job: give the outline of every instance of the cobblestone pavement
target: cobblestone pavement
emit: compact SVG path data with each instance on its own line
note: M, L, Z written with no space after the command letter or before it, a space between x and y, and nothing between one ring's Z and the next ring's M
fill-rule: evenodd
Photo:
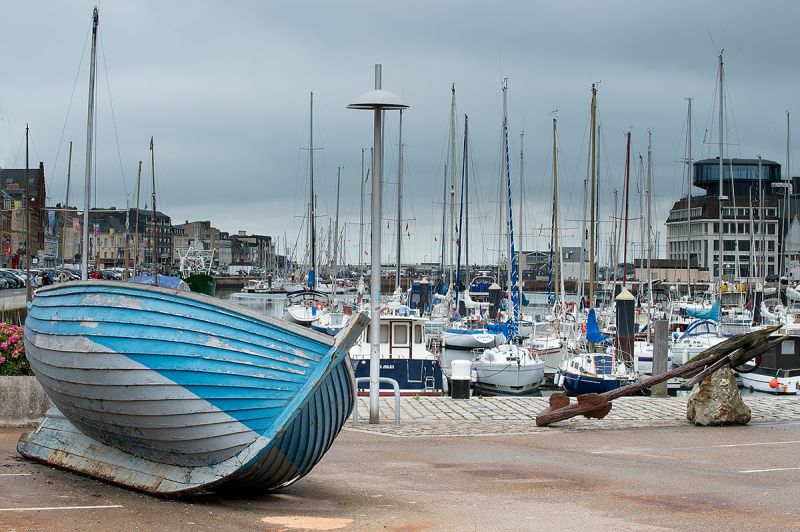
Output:
M379 425L368 424L369 398L364 396L358 399L358 422L354 424L351 419L344 428L348 430L398 437L439 437L472 435L477 436L547 433L557 431L636 428L645 427L690 425L686 418L687 398L624 397L613 401L612 411L603 420L574 418L545 427L536 427L535 416L548 406L548 397L528 397L520 398L498 397L455 400L448 397L403 397L400 406L401 422L399 426L394 424L394 397L381 397ZM752 423L800 422L800 398L792 396L747 396L743 398L752 411Z

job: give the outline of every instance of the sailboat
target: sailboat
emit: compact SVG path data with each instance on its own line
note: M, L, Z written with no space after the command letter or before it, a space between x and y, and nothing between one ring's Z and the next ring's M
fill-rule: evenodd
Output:
M456 284L455 299L455 308L462 307L466 314L451 321L442 331L442 344L443 348L440 359L444 371L449 376L450 365L453 360L460 359L469 360L469 356L461 356L445 350L469 350L483 348L494 347L505 341L505 337L501 333L491 332L482 326L485 319L485 313L492 304L473 301L467 289L462 290L461 266L462 248L467 256L466 261L468 265L468 214L464 217L464 209L468 201L469 182L468 163L469 132L468 123L468 116L464 116L464 144L462 174L461 203L458 226Z
M332 336L336 335L347 326L351 315L336 308L336 311L330 310L319 315L310 325L312 329ZM338 237L339 215L340 184L341 176L341 166L337 171L337 186L336 217L334 233L336 236L334 243L333 266L331 289L332 298L336 295L336 291L337 287L336 280L338 256Z
M554 379L556 386L562 386L569 395L580 395L588 393L600 393L616 389L631 380L629 368L613 354L596 350L609 338L600 332L595 312L594 281L595 275L595 239L596 219L595 215L597 174L596 167L597 124L596 120L597 100L597 89L593 83L591 105L591 128L590 169L591 194L588 200L591 202L590 217L589 288L589 307L586 325L586 346L570 357L563 360Z
M355 316L347 330L334 338L202 294L128 282L87 280L87 254L82 255L82 280L41 287L30 304L24 330L25 350L35 375L54 404L38 428L20 438L17 450L26 458L136 490L170 497L229 487L254 491L285 487L306 475L328 450L355 405L354 382L347 351L369 321L364 315ZM98 11L93 9L85 201L83 214L85 237L91 186L92 138Z
M562 343L559 330L560 321L563 314L563 301L561 297L560 274L560 249L558 241L559 222L558 209L559 204L558 191L558 176L557 119L553 118L552 122L553 140L553 186L552 209L552 228L550 250L550 277L548 285L548 302L551 306L552 313L546 317L544 321L535 322L533 331L527 342L544 362L546 377L552 380L557 372L562 359Z
M308 327L313 322L329 311L328 307L330 302L328 294L318 289L318 276L316 241L316 203L314 175L313 113L313 91L310 95L309 155L309 175L310 187L309 210L309 268L306 285L303 290L287 293L284 310L286 318L291 321Z
M508 342L486 350L474 361L477 377L474 387L476 391L490 394L511 395L527 395L536 393L544 377L544 364L529 347L522 344L518 329L521 299L518 284L518 273L514 242L508 128L507 107L507 78L503 84L502 152L504 159L502 175L506 192L509 263L508 274L508 290L509 338Z

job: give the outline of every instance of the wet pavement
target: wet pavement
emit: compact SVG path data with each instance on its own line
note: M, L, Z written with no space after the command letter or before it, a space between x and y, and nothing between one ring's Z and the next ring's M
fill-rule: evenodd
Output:
M464 403L447 399L403 398L401 429L393 428L391 411L385 407L380 427L348 424L321 463L305 478L279 493L210 494L177 501L158 499L28 461L15 453L16 440L25 429L0 429L0 530L545 530L700 530L733 528L771 530L800 528L800 400L768 398L745 398L753 409L754 422L744 427L703 428L691 426L681 419L686 400L638 398L617 402L607 421L582 420L539 430L531 421L544 399L472 399ZM462 408L481 419L457 418ZM472 407L470 401L486 401Z

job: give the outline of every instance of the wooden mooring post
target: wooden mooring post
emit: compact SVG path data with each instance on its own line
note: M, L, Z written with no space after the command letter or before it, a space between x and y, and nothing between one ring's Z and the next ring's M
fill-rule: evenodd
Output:
M668 322L665 320L656 320L654 323L654 337L653 350L652 375L660 375L666 372L668 368ZM652 397L667 397L668 393L666 380L655 384L651 389Z

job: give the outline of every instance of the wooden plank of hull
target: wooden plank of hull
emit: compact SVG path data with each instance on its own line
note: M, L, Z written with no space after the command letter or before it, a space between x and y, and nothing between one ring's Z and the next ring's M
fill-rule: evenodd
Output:
M307 473L330 445L352 407L352 372L346 352L366 325L366 318L358 315L333 346L311 356L297 347L290 347L291 361L283 355L287 350L278 348L280 363L293 369L285 382L265 376L272 369L254 366L253 358L268 364L276 360L273 347L255 346L250 354L215 345L212 355L222 351L228 359L222 363L211 356L186 358L202 367L149 367L159 349L153 349L145 357L140 346L157 340L127 342L138 347L119 354L106 347L115 343L102 334L110 328L98 319L88 326L68 324L67 329L76 334L87 328L96 335L82 344L84 351L58 353L50 348L59 343L57 334L39 350L34 344L45 335L26 326L26 343L32 344L32 365L64 415L76 422L78 427L70 423L69 438L57 437L59 413L53 413L38 430L20 440L20 452L33 458L149 492L174 493L203 489L228 478L242 475L241 466L276 453L284 434L301 419L316 424L314 428L293 429L292 434L310 433L319 426L325 434L314 434L314 443L302 442L316 455L288 468L295 471L276 480L273 475L260 474L259 486L275 487ZM260 316L238 316L239 309L222 309L222 320L247 321L250 327L273 329L283 327L283 322L271 323ZM163 301L184 293L150 287L138 288L136 311L153 304L143 300L153 292ZM124 466L105 457L120 454L152 477L145 482L132 481ZM335 340L289 325L289 332L303 337L302 342L324 347ZM169 482L155 482L165 462L173 467ZM43 327L36 319L37 303L53 301L38 297L31 309L32 327ZM187 466L194 466L198 480L186 483L182 480ZM57 317L69 316L76 309L49 305ZM193 294L193 301L200 309L218 303ZM82 302L108 300L109 294L82 298ZM109 292L130 292L129 287L112 286ZM185 355L164 357L164 364ZM321 412L312 419L307 409ZM104 285L90 283L82 289ZM120 375L109 380L108 374ZM104 449L95 455L93 449Z
M204 490L229 488L270 490L284 487L307 475L328 449L351 413L354 404L353 387L348 360L344 358L329 374L288 425L271 440L267 442L256 457L248 463L241 460L245 453L220 464L208 467L188 467L148 460L128 454L91 438L79 430L53 406L41 426L20 440L18 451L26 457L58 467L141 491L164 496L184 495Z

